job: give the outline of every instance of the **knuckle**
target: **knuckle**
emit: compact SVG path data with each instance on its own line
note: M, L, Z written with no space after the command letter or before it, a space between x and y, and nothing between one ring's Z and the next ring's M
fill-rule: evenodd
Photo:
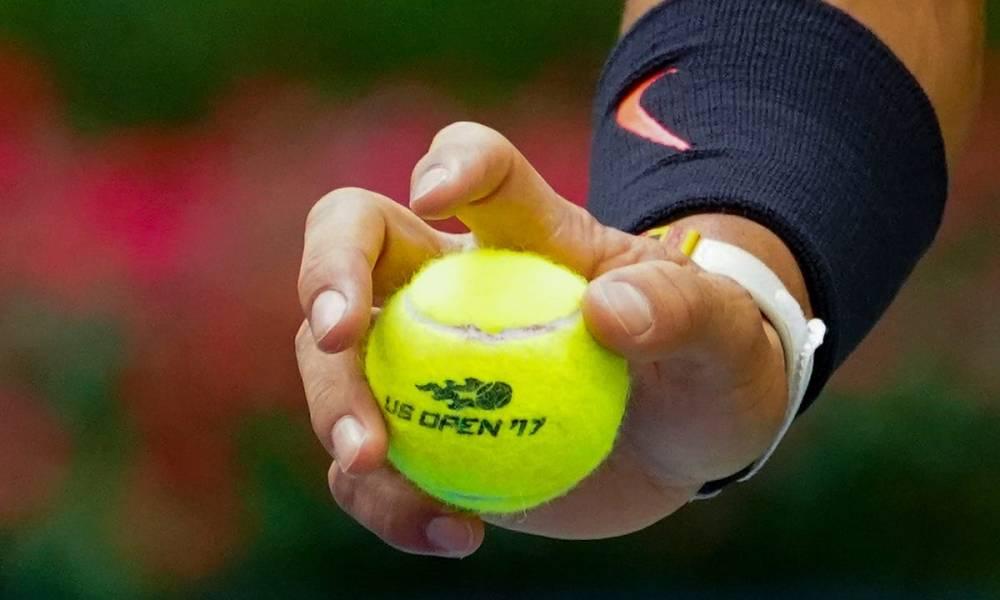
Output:
M449 152L455 154L461 149L477 158L483 156L510 162L515 153L513 144L499 132L484 125L472 122L457 122L443 128L435 137L433 145L444 151L450 147Z
M502 184L511 173L524 167L523 158L510 141L497 131L483 125L472 122L457 122L443 128L435 137L430 151L421 161L421 167L436 163L450 164L467 175L463 179L476 190L478 194L485 194Z
M298 280L298 286L303 302L310 300L313 295L329 278L329 266L327 258L315 253L307 253L304 257L301 265Z
M307 389L306 395L310 406L310 422L316 436L323 440L327 439L339 414L337 408L337 386L335 381L325 378L317 378L303 383Z
M348 476L341 472L338 464L333 462L328 471L328 486L333 497L341 509L352 516L356 516L355 508L357 504L357 485L358 479L353 477Z
M336 207L349 206L358 206L363 205L371 201L371 193L362 188L354 187L345 187L330 191L314 204L307 215L306 220L307 229L311 228L324 219L327 214Z
M318 409L314 406L310 411L310 421L312 429L316 437L326 446L332 431L333 425L333 420L328 412Z
M443 142L454 140L464 141L477 139L503 137L498 132L482 124L470 121L459 121L450 124L441 129L435 137L435 140Z
M649 253L651 247L645 240L610 227L605 227L594 219L593 224L594 230L592 234L594 252L589 272L598 275L616 268L648 261L660 257Z

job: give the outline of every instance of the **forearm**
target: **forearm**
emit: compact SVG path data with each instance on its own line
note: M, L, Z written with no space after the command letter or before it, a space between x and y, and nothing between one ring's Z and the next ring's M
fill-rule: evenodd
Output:
M830 4L838 7L873 31L909 69L930 99L940 123L948 157L949 167L953 167L967 135L979 101L982 82L982 61L984 56L985 4L982 0L826 0Z

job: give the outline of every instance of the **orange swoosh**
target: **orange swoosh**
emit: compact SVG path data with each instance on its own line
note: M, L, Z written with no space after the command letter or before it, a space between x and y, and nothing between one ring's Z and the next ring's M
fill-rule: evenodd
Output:
M640 104L641 97L648 87L665 75L671 75L677 73L677 68L671 68L653 74L641 83L623 99L618 108L616 115L616 120L620 127L639 136L654 142L683 152L691 149L691 144L675 134L651 116Z

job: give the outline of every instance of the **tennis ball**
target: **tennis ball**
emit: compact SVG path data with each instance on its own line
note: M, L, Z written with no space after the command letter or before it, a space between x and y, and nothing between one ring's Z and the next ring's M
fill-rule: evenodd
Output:
M579 308L587 283L584 278L537 255L497 249L480 249L443 256L428 263L385 304L367 338L364 362L367 379L389 427L389 460L403 475L431 495L451 505L483 513L519 512L563 495L596 468L611 451L625 409L629 381L626 361L598 344L587 331Z

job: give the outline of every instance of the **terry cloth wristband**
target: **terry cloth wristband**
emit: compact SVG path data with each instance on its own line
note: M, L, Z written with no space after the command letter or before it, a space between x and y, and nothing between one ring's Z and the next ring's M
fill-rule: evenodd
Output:
M689 214L723 212L754 219L781 237L798 260L816 315L828 325L827 339L817 353L812 377L800 410L812 403L834 370L873 327L933 239L939 225L948 187L943 141L932 106L912 74L872 33L843 12L817 0L670 0L649 11L618 44L604 68L595 107L589 209L601 222L635 234ZM750 467L725 480L708 484L701 492L709 493L749 472Z

